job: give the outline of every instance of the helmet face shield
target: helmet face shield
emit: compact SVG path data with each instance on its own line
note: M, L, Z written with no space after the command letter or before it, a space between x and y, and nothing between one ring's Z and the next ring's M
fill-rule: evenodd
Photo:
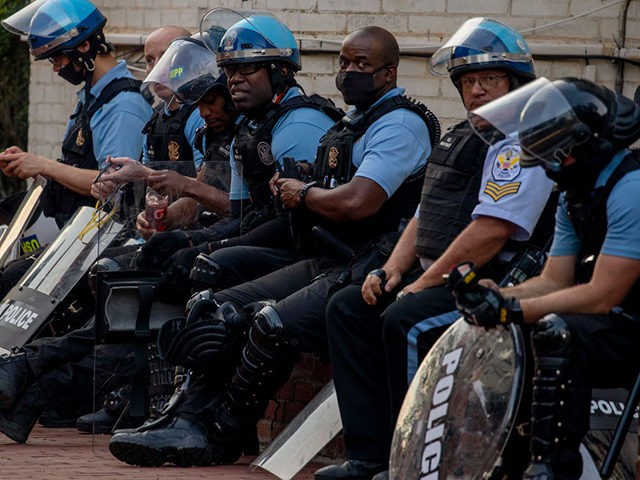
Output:
M239 12L225 8L213 9L205 14L200 23L200 31L208 48L216 54L219 67L231 63L245 63L278 60L287 61L300 70L300 53L297 43L290 30L271 13L261 11ZM225 33L220 37L220 31Z
M191 105L197 103L202 96L213 86L219 76L219 70L217 66L215 56L201 44L190 39L179 39L173 41L160 59L145 79L142 85L161 85L172 91L180 101Z
M560 90L546 78L542 77L469 113L469 122L474 130L485 142L492 144L506 136L518 138L523 151L521 162L523 167L538 165L541 161L549 168L555 171L559 170L564 159L570 154L573 147L586 141L590 133L587 127L579 120L570 104Z
M31 21L36 12L46 0L37 0L21 9L12 15L1 21L1 25L10 32L17 35L26 35L28 34Z
M532 57L528 46L520 34L506 25L491 19L483 18L473 18L466 21L453 35L450 39L431 56L428 62L428 68L432 74L444 77L464 72L465 70L478 69L506 68L520 74L531 78L535 76Z

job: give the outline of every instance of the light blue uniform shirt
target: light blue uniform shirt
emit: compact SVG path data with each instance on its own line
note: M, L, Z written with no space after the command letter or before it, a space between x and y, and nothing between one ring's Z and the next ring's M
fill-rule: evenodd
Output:
M100 169L104 168L106 156L140 158L142 150L144 138L142 131L152 114L152 108L141 94L129 91L119 93L110 101L99 109L90 120L93 142L93 151ZM134 78L127 68L126 62L121 60L118 64L97 81L91 88L89 106L112 80L124 77ZM81 102L84 101L84 88L77 93L79 101L76 107L76 112ZM72 124L71 120L67 126L67 132Z
M627 174L615 184L607 200L607 230L601 252L608 255L634 259L640 259L640 206L640 170L635 170ZM553 243L549 255L554 256L578 255L581 244L567 212L567 205L563 192L556 214L556 223ZM611 161L600 173L596 182L595 187L604 186L611 174L629 152L625 149L616 153Z
M272 131L271 151L274 159L282 165L284 157L290 157L298 161L306 160L310 163L314 162L320 139L335 122L323 112L314 108L302 107L290 110L277 121ZM232 149L230 156L231 169L232 173L230 191L230 200L248 199L248 191L243 179L239 176ZM298 87L289 89L281 102L303 94ZM239 120L243 119L242 115Z
M367 178L378 184L386 193L389 198L410 175L417 172L425 165L432 148L428 129L423 119L416 113L406 109L395 109L375 121L360 138L355 141L352 150L352 162L358 168L353 176ZM397 87L388 92L374 103L372 107L391 97L405 94L405 88Z
M188 118L184 128L184 134L188 142L192 149L193 155L193 159L196 170L201 168L203 161L203 155L195 146L195 136L197 129L204 125L204 120L200 117L198 108L195 108ZM150 160L148 154L147 146L145 140L144 144L142 161L144 164L148 164ZM167 116L172 114L164 103L164 111ZM187 106L183 105L179 108L188 108ZM179 109L172 112L175 113L179 111Z
M553 182L547 177L542 168L523 168L520 163L521 148L517 140L509 137L489 147L483 167L483 175L479 195L479 202L472 212L472 219L476 219L480 216L487 216L507 221L513 224L517 227L511 237L515 241L525 241L529 239L542 213L553 188Z

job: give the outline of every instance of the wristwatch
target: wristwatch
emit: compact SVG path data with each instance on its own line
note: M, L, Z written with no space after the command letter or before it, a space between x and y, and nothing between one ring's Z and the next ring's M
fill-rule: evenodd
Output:
M308 191L311 187L315 186L317 182L316 181L312 181L312 182L307 183L300 189L299 194L299 202L300 206L305 206L305 198Z

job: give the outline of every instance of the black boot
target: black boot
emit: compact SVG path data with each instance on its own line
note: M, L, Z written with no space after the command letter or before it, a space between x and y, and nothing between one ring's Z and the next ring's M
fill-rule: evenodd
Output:
M78 431L87 433L102 434L110 433L116 428L131 428L140 426L144 421L145 417L135 417L129 416L127 411L129 403L131 391L131 386L129 385L111 392L105 396L103 408L93 413L86 414L78 418L75 424Z
M33 375L24 352L0 357L0 409L6 409L11 407L19 395L23 390L33 379Z
M288 378L297 357L286 338L283 324L276 311L272 306L265 306L255 316L254 322L249 332L248 341L242 352L241 359L229 386L214 410L213 419L210 425L210 436L214 445L213 463L224 464L233 463L240 457L249 431L254 433L256 423L263 414L269 400L278 390Z
M174 417L165 416L144 425L133 431L119 431L114 434L109 443L109 450L118 459L128 464L146 467L154 467L169 463L181 466L205 466L211 463L212 447L207 438L206 427L193 415L179 414Z
M15 402L13 406L9 409L0 410L0 431L12 440L18 443L25 443L44 407L45 403L38 383L34 383L25 389L23 393Z
M316 471L314 477L315 480L371 480L375 477L376 479L381 478L382 472L385 472L388 467L387 464L357 460L349 460L339 465L330 465L322 468Z
M570 382L568 378L568 371L570 344L570 333L563 319L555 315L545 317L535 327L532 339L532 345L535 358L531 410L531 461L523 476L524 480L553 480L559 477L554 474L553 465L554 459L565 443L567 430L565 425L566 409L566 401L570 392Z

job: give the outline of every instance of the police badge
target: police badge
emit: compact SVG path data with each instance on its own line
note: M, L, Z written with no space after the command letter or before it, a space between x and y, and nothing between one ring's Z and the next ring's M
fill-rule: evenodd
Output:
M81 147L85 144L86 141L84 136L83 133L83 129L79 127L75 142L76 144L76 146Z
M180 159L179 144L175 141L173 140L168 143L168 155L170 160L172 161L176 161Z

